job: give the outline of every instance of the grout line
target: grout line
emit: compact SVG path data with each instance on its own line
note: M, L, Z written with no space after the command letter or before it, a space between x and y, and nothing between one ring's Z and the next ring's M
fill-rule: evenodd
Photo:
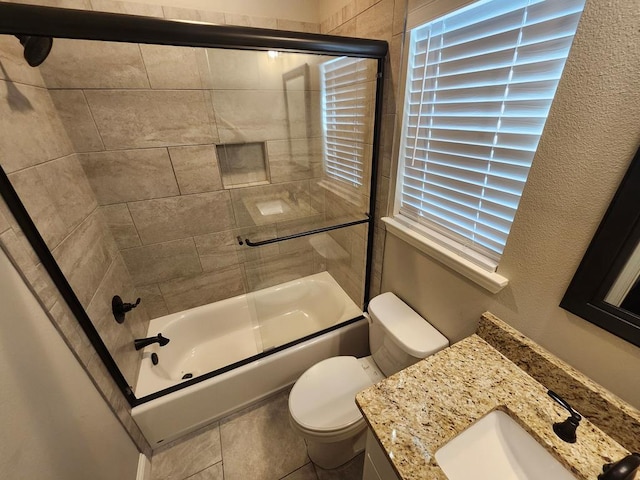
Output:
M53 247L48 247L52 255L54 255L54 251L63 243L71 237L91 216L95 215L100 207L98 204L84 219L71 229L71 230L58 244Z
M195 236L191 236L187 238L191 238L192 242L200 268L200 272L196 272L200 275L205 273L209 273L210 272L205 272L200 255L199 251L198 250L197 245L195 241Z
M101 288L104 284L112 269L115 268L116 259L115 255L114 257L110 263L108 268L106 270L99 284L87 305L86 310L88 310L91 304L96 297ZM96 331L97 329L97 321L96 323ZM93 324L93 319L92 322Z
M130 248L134 248L139 247L144 245L141 237L136 223L133 217L133 215L129 207L129 202L124 202L124 204L128 212L136 234L140 243L140 245L136 245L135 247L128 247ZM118 249L121 250L127 250L125 249ZM117 204L112 204L115 205L119 205Z
M148 89L151 90L155 90L152 85L150 79L148 70L143 53L141 48L141 44L138 43L137 45L140 56L140 59L143 65L143 66L148 84Z
M187 477L185 477L181 480L187 480L194 477L207 470L222 462L223 461L221 461L210 464L201 470L192 474Z
M50 89L45 85L46 86L35 85L18 81L15 81L8 77L6 78L0 78L0 81L4 82L11 85L16 86L28 87L38 89L47 92L49 92Z
M76 153L99 153L118 152L127 151L148 150L161 149L179 147L187 147L191 146L195 147L200 146L214 146L217 144L214 142L208 142L204 143L198 143L176 144L153 145L151 146L132 146L121 148L112 148L105 150L101 151L81 152Z
M91 108L84 89L81 89L82 95L84 99L88 111L99 138L102 145L103 151L108 151L105 144L104 140L96 122L94 114ZM76 152L79 153L94 153L92 152Z
M175 181L179 192L179 196L182 196L183 194L180 184L179 179L178 181L177 175L175 170L174 161L171 156L170 147L166 146L168 147L164 147L167 153L170 163Z
M40 166L71 157L79 154L76 152L72 152L67 154L66 154L59 157L55 157L50 159L44 160L38 163L31 165L24 166L15 170L10 171L5 173L9 178L15 174L23 172L30 169L34 169Z

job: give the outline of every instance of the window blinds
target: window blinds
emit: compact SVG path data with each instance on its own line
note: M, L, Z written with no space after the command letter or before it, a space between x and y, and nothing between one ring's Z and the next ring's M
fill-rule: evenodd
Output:
M476 252L497 263L503 250L541 133L577 27L585 0L488 0L477 3L412 30L407 75L399 183L399 214L435 231Z
M372 90L370 82L376 79L371 77L371 66L367 59L345 57L341 57L321 64L324 141L324 161L325 171L328 177L356 188L363 186L365 151L365 143L371 143L368 125L370 97Z

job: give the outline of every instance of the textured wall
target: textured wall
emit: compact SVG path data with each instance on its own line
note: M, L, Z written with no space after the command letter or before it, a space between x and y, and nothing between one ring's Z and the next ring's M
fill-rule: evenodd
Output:
M559 303L640 141L640 49L639 12L635 0L588 1L534 161L499 269L511 283L497 295L491 295L388 234L384 260L383 290L396 291L454 341L473 331L481 312L489 310L576 368L635 406L640 408L640 392L637 374L640 364L640 349L559 308Z

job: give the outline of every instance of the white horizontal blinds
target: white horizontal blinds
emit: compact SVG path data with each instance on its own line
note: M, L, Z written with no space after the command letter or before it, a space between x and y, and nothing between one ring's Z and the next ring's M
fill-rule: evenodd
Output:
M324 160L325 172L328 177L356 188L362 187L364 177L365 145L368 141L369 126L369 107L371 87L371 69L366 59L342 57L324 63L321 67L323 96Z
M502 253L540 136L577 27L584 0L490 0L477 3L412 30L409 57L403 130L400 214L428 227L432 228L496 262Z

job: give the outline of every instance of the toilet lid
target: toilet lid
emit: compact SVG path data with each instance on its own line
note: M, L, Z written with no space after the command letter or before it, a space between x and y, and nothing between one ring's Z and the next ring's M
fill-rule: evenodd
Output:
M338 356L321 361L306 371L297 381L291 391L289 398L289 408L292 417L301 427L316 431L329 431L340 430L348 427L360 420L362 416L355 403L355 397L358 392L372 385L373 381L368 377L359 361L353 356Z

